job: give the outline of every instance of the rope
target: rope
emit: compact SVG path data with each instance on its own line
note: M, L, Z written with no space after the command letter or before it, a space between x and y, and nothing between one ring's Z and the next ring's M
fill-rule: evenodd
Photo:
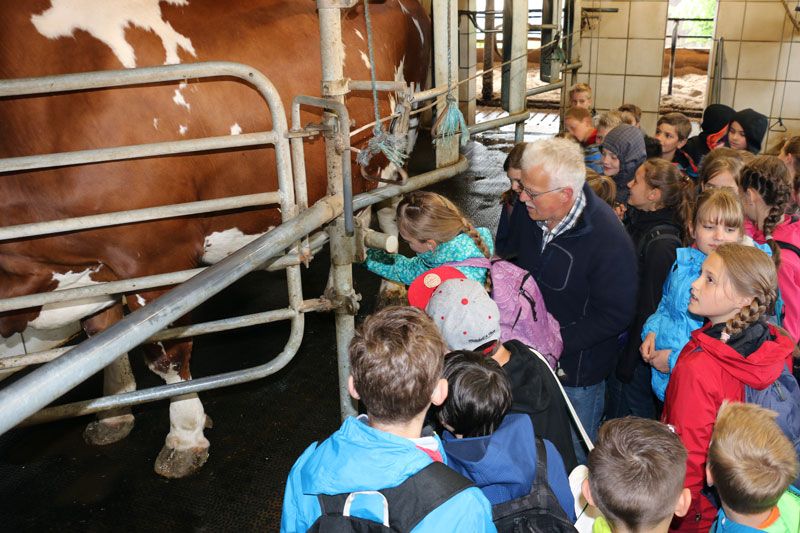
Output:
M460 142L461 146L465 146L468 140L470 135L466 121L458 106L457 100L453 95L452 72L452 53L451 38L452 34L451 27L451 4L452 0L448 0L446 17L447 19L447 34L448 38L447 53L447 74L448 80L447 84L448 90L446 98L446 105L432 127L432 133L436 140L450 138L460 130L461 137Z
M358 164L363 167L367 167L374 154L383 153L388 160L399 168L403 168L407 156L405 152L406 144L406 139L384 131L380 117L377 86L375 68L373 38L371 20L369 12L369 0L364 0L364 8L368 42L368 47L372 93L373 97L373 107L375 119L373 132L373 136L365 149L361 150L356 159Z

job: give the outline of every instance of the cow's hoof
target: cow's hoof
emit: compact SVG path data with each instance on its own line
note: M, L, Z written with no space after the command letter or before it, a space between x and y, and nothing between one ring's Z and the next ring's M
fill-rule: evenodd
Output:
M84 430L83 436L86 443L92 445L108 445L119 441L128 436L134 426L134 416L130 414L93 421Z
M192 448L184 450L178 450L170 448L165 445L157 457L154 468L155 472L161 476L173 479L186 477L196 472L204 465L208 458L209 454L208 447L204 447Z

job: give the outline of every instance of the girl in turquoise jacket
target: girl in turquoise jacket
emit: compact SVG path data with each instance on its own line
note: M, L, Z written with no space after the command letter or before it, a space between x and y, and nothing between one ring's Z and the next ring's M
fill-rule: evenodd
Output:
M677 249L677 258L664 285L662 298L656 311L646 321L641 334L643 342L640 349L643 359L652 365L651 383L654 393L663 403L670 376L681 351L690 338L691 332L702 327L704 319L694 315L688 311L691 284L700 275L702 263L708 255L724 242L740 242L744 240L771 255L769 246L755 244L744 232L744 215L740 200L734 192L726 188L706 189L699 197L691 230L694 246Z
M387 279L408 285L421 274L433 268L449 263L477 257L491 258L493 251L493 240L489 228L476 228L451 201L440 195L432 192L417 191L406 195L397 207L397 216L400 235L417 255L412 258L375 249L368 250L365 266L371 271ZM467 277L481 283L486 283L486 269L477 267L456 267Z

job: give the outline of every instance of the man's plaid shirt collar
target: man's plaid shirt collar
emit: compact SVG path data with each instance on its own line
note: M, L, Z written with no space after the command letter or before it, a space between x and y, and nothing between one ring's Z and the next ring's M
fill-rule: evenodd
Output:
M586 205L585 195L582 189L578 189L580 190L572 207L565 217L551 230L547 226L546 221L536 221L543 232L542 249L557 236L564 233L575 226Z

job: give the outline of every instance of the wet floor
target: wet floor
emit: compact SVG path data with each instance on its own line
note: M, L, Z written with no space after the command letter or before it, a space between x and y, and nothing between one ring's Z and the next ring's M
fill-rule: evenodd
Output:
M333 314L306 314L305 337L294 360L276 375L249 384L201 393L200 397L215 426L205 433L211 443L209 460L198 474L183 480L165 480L154 473L152 467L169 427L167 401L133 407L137 423L129 436L121 442L102 447L88 446L81 434L90 417L13 430L0 437L0 528L5 531L231 531L278 531L284 483L293 462L311 442L325 438L340 425ZM513 125L500 132L483 133L463 149L472 164L467 172L432 188L454 200L477 224L495 229L499 215L498 197L509 187L501 166L513 143ZM192 373L198 377L262 364L280 353L288 337L288 322L195 338ZM194 316L202 321L266 310L287 305L282 273L258 272L250 275L198 309ZM356 322L373 311L379 280L360 266L354 266L355 288L363 297ZM329 259L323 252L303 272L304 298L317 297L324 289ZM525 140L557 132L558 125L552 116L535 115L526 128ZM141 358L132 353L131 360L140 388L155 386L162 382L145 367ZM70 401L97 396L102 391L102 380L97 375L67 395ZM411 169L430 167L430 154L419 150Z

